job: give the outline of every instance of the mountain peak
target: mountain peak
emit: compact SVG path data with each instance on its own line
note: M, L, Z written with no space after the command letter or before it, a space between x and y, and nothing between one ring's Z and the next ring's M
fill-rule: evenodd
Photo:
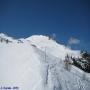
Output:
M49 36L41 35L33 35L25 39L30 40L48 40L49 38Z
M78 50L72 50L67 47L64 46L66 45L63 45L59 43L58 44L55 40L54 41L52 37L41 35L34 35L28 38L25 39L27 40L32 44L36 46L37 46L37 48L43 51L47 50L45 51L47 52L53 55L53 56L60 57L63 59L64 57L65 59L65 55L70 54L72 56L79 57L80 55L80 51ZM63 52L63 53L62 54L62 52Z

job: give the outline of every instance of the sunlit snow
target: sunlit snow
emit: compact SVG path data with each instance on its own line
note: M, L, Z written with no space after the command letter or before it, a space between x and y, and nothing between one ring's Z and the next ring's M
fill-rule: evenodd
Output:
M28 38L24 39L20 39L19 41L4 35L5 34L1 34L0 37L8 39L12 41L11 43L0 42L0 87L9 86L15 86L19 87L18 90L90 90L90 74L85 73L81 70L71 65L71 67L70 71L66 70L64 67L64 60L66 55L68 54L72 56L73 57L80 57L80 51L78 50L79 51L72 50L68 48L63 45L59 44L55 41L51 39L48 37L41 35L34 35ZM83 75L85 74L85 79L83 79Z

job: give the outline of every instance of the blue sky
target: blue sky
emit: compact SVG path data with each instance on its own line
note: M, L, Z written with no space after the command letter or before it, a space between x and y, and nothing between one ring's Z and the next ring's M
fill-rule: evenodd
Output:
M52 35L53 33L56 34L56 39L61 43L67 44L69 39L72 37L77 39L80 40L80 43L73 45L73 49L85 49L89 51L90 51L90 47L89 49L90 43L90 0L0 0L0 32L6 33L7 34L16 38L25 37L27 37L34 34L39 34Z

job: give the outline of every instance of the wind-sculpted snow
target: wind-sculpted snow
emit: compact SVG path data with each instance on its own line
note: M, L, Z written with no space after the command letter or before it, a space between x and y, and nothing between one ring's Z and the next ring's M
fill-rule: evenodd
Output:
M0 42L0 87L11 87L15 86L18 87L17 90L90 90L90 74L86 74L84 78L84 72L77 68L71 65L69 70L66 69L65 66L64 60L65 56L67 53L73 56L74 57L80 57L79 51L75 51L67 48L63 45L61 45L52 40L45 36L41 36L35 35L37 36L33 36L26 39L19 39L19 43L18 40L9 39L13 42L12 43L8 43ZM7 38L5 35L4 38L8 39ZM4 37L2 35L0 36Z

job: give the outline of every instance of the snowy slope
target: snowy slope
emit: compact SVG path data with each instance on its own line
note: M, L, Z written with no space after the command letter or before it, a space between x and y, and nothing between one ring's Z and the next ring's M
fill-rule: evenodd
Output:
M89 90L90 88L90 83L89 76L90 74L87 75L85 81L83 78L83 71L82 71L75 67L71 66L71 70L69 71L67 71L64 67L64 59L66 55L67 54L71 55L74 57L80 57L80 55L79 51L70 50L63 45L61 45L52 40L45 36L39 35L35 35L25 39L19 39L23 42L19 42L18 44L18 41L3 34L0 35L3 38L9 39L13 42L11 43L0 42L0 87L6 87L11 86L11 87L15 86L19 87L19 90Z

